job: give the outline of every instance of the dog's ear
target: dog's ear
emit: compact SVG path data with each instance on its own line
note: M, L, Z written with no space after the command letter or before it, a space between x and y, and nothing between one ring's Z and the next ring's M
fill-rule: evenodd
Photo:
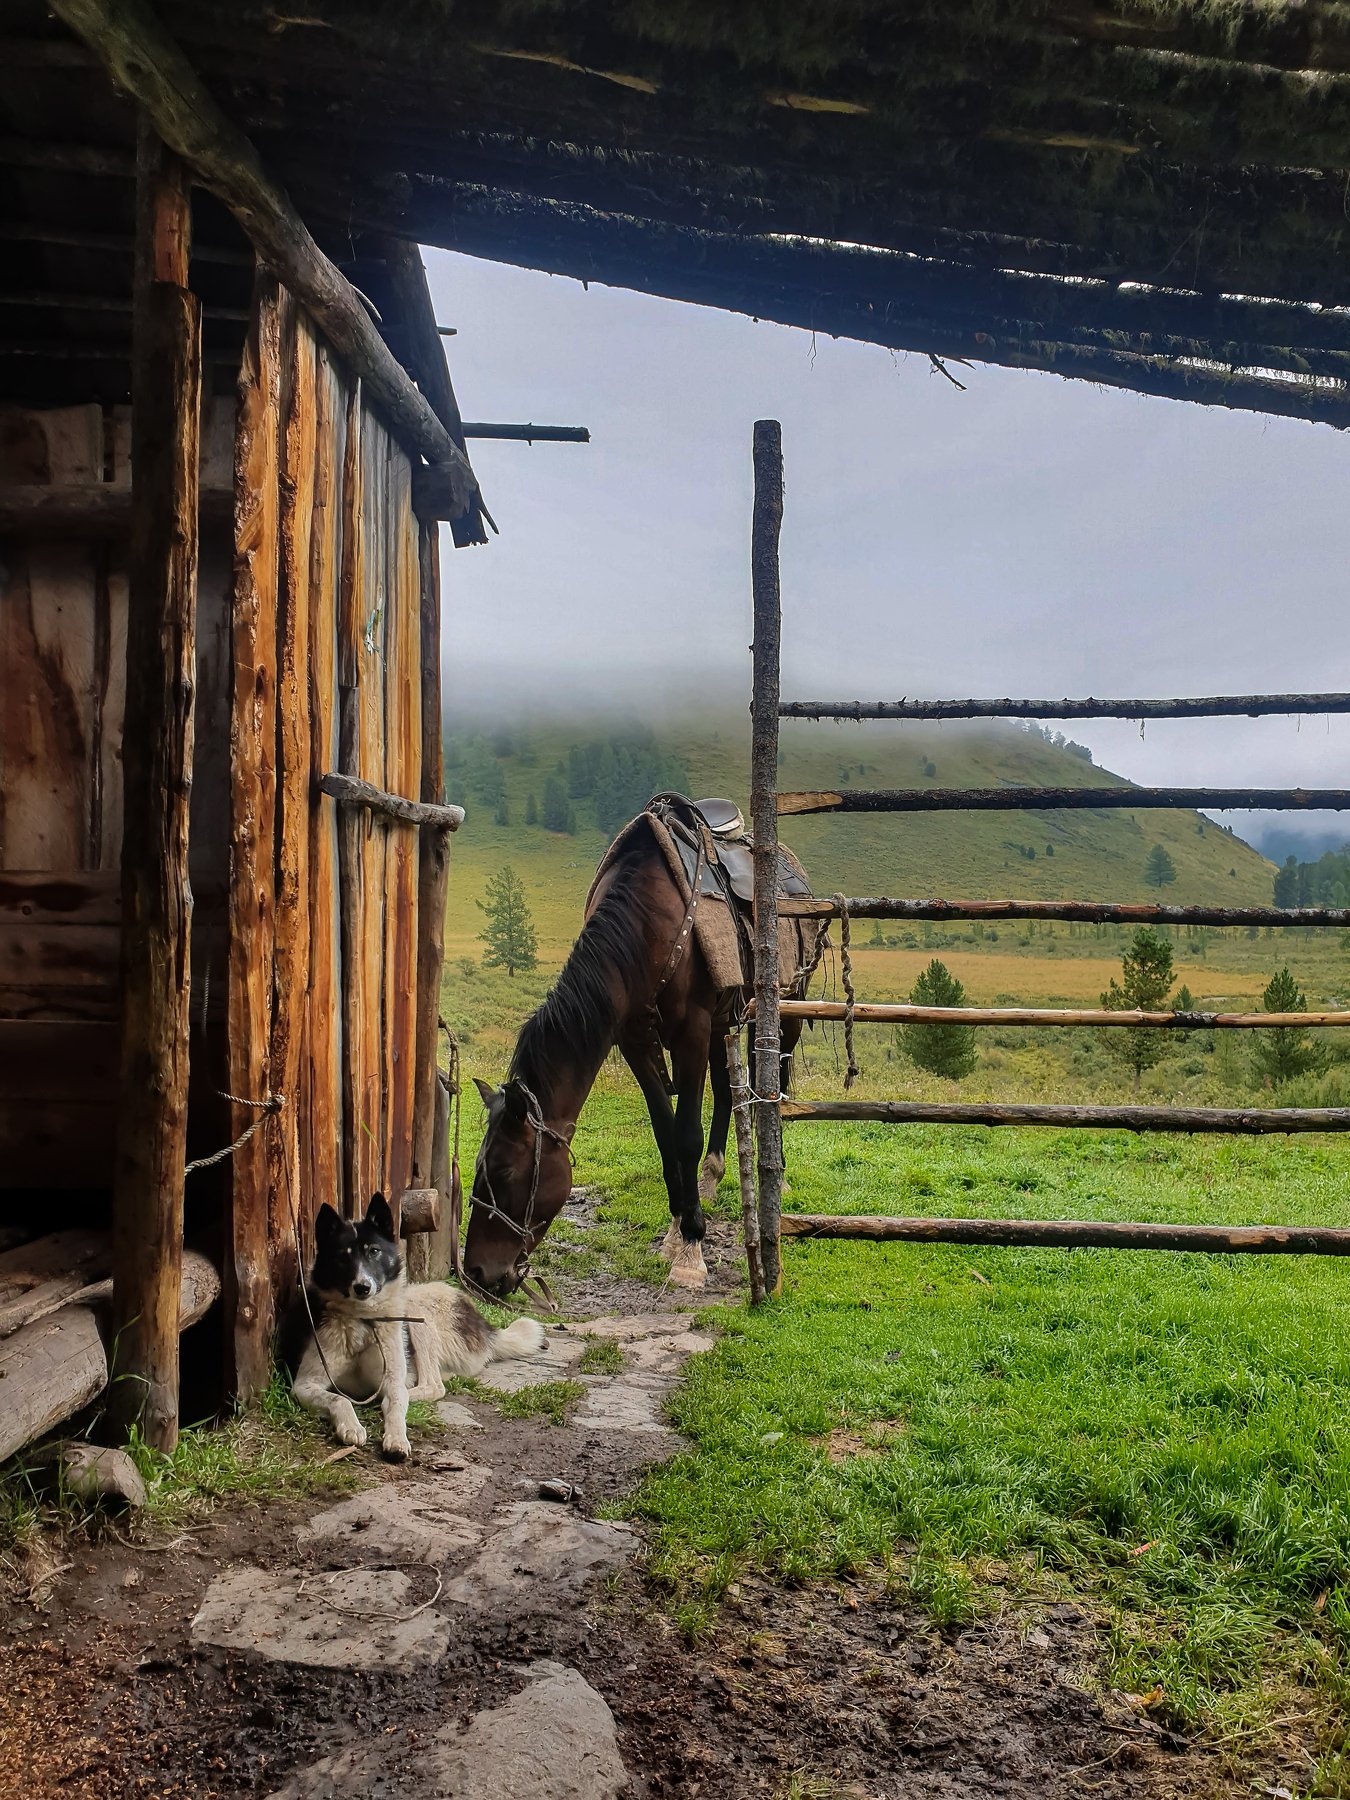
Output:
M377 1192L371 1199L365 1216L367 1224L371 1225L383 1236L392 1241L394 1237L394 1223L391 1210L382 1193Z
M330 1239L336 1231L340 1230L342 1223L340 1216L330 1204L324 1203L316 1216L315 1225L316 1243L321 1244Z
M486 1109L491 1111L495 1102L499 1096L499 1090L494 1088L482 1078L475 1076L474 1082Z

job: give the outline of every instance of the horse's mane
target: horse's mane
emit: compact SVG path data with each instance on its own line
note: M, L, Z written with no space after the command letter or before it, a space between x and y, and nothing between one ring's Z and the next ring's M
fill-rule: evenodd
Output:
M643 928L645 910L637 891L636 876L642 855L639 846L620 856L611 885L583 927L552 989L521 1029L507 1076L525 1081L546 1109L561 1075L577 1069L593 1075L614 1043L618 1019L614 993L639 989L649 976L649 951Z

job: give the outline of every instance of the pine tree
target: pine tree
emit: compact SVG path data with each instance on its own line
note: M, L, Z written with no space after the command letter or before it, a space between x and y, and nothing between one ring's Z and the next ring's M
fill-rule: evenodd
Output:
M960 1080L972 1071L976 1062L976 1036L974 1027L966 1025L915 1024L902 1026L897 1031L897 1045L916 1066L953 1080ZM964 988L940 960L934 958L916 980L909 994L910 1004L935 1007L957 1007L964 1002Z
M1291 853L1274 878L1274 905L1282 909L1290 909L1298 906L1299 882L1300 871L1297 858Z
M1145 864L1144 878L1146 885L1159 889L1176 881L1177 875L1175 864L1167 850L1160 844L1155 844L1151 850Z
M1156 1011L1165 1009L1174 980L1172 944L1148 927L1140 927L1122 958L1122 982L1112 979L1107 990L1100 995L1103 1009ZM1142 1072L1160 1061L1166 1050L1162 1032L1143 1027L1109 1031L1107 1040L1133 1071L1135 1092L1138 1092Z
M1264 1085L1277 1086L1281 1083L1320 1068L1323 1061L1322 1051L1303 1027L1278 1027L1257 1034L1253 1049L1253 1066L1258 1080ZM1307 1011L1306 995L1297 985L1288 968L1284 967L1275 974L1263 992L1263 1009L1272 1013L1294 1013Z
M504 790L496 803L493 816L494 824L498 826L506 826L510 823L507 798Z
M488 921L479 937L488 946L482 961L487 968L505 968L509 976L514 977L518 971L528 972L537 966L537 936L530 916L523 884L508 863L486 883L486 900L477 903Z
M569 805L565 785L559 778L550 775L545 784L540 817L545 830L569 834L575 831L575 815Z
M527 797L525 816L525 825L530 826L537 826L539 822L539 811L534 792L532 790Z

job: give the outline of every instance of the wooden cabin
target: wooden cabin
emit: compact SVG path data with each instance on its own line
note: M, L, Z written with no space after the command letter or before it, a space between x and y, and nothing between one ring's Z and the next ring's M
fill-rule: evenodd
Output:
M1350 426L1350 24L1330 5L949 5L896 19L864 8L525 6L360 0L7 0L0 12L0 976L0 1452L103 1389L115 1341L114 1420L174 1441L183 1342L221 1390L247 1397L267 1377L269 1331L320 1202L356 1207L378 1186L434 1216L437 1004L448 829L440 759L438 521L460 547L484 541L484 515L416 244L429 244L915 352L950 376L950 361L1041 370L1157 396Z
M0 360L0 1307L3 1454L104 1388L116 1342L115 1411L167 1444L179 1413L179 1327L195 1326L188 1358L197 1394L251 1394L269 1377L272 1332L324 1200L355 1213L377 1189L407 1204L406 1226L435 1224L436 1049L448 835L462 817L442 796L438 516L450 511L459 541L482 542L483 524L419 256L394 242L348 254L362 293L312 246L348 317L340 329L262 264L227 212L193 199L188 168L103 80L101 169L6 169L6 215L23 233L23 283L62 295L45 337ZM389 348L440 365L419 390ZM73 1289L93 1289L86 1305L49 1310ZM414 499L422 472L435 477L439 500ZM20 76L6 69L7 103L17 108ZM439 1260L423 1230L421 1268Z

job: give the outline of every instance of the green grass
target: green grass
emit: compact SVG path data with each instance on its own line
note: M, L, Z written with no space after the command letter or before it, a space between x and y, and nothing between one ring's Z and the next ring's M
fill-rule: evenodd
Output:
M147 1503L135 1516L139 1526L176 1530L203 1518L226 1502L259 1505L271 1501L349 1491L358 1483L359 1465L351 1457L332 1463L324 1461L337 1446L319 1420L296 1404L285 1381L277 1376L253 1408L221 1424L210 1422L184 1430L171 1455L153 1449L134 1431L127 1447L147 1487ZM0 1470L0 1554L28 1549L42 1536L69 1536L100 1529L103 1510L80 1499L54 1479L54 1470L23 1453ZM424 1433L442 1429L433 1408L417 1406L410 1410L410 1431Z
M517 1419L540 1418L558 1426L565 1425L572 1409L585 1397L586 1389L582 1383L570 1379L524 1387L509 1394L490 1389L484 1393L505 1417Z
M578 1372L584 1374L604 1374L611 1375L621 1373L626 1366L626 1358L620 1345L616 1340L585 1334L585 1346L577 1365Z
M971 1617L993 1560L1000 1580L1029 1589L1062 1585L1093 1597L1112 1621L1116 1683L1142 1692L1162 1683L1173 1718L1249 1722L1271 1703L1264 1680L1340 1682L1350 1632L1350 1272L1333 1260L820 1244L788 1246L784 1297L759 1313L732 1312L716 1350L695 1363L671 1415L696 1448L648 1477L635 1508L655 1525L655 1566L684 1605L709 1598L747 1564L795 1581L885 1567L943 1623ZM1342 1153L1326 1141L1284 1144L967 1131L898 1133L865 1125L799 1129L789 1135L793 1209L960 1214L1350 1222ZM882 1422L896 1428L872 1440L873 1454L831 1462L821 1440Z

